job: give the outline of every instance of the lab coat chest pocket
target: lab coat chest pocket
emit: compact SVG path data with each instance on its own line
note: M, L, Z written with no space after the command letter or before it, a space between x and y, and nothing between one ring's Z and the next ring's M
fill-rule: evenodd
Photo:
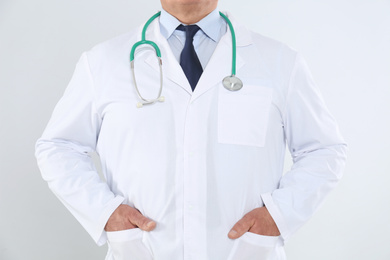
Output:
M262 147L265 145L266 135L268 124L270 105L271 107L273 89L259 85L245 85L240 91L229 91L222 87L219 89L218 106L218 142L228 144L247 145L251 146Z
M141 260L153 260L152 254L146 246L143 241L143 230L137 228L130 229L121 231L107 232L107 236L110 250L111 252L111 257L107 260L130 260L134 259Z

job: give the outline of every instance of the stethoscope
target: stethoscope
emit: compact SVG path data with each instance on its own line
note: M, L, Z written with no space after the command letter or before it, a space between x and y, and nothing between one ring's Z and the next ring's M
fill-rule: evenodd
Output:
M132 47L130 55L130 62L133 79L135 88L138 95L141 101L137 103L137 107L140 108L144 105L151 104L158 102L165 102L165 97L161 96L163 85L162 61L161 57L161 53L159 48L156 43L152 41L146 40L146 31L151 22L156 18L160 16L161 12L158 12L149 19L144 26L142 32L142 40L135 43ZM143 98L137 86L134 68L134 60L135 52L136 48L144 44L151 45L155 49L158 60L160 72L160 88L157 97L153 99L147 99ZM243 86L242 82L236 75L236 41L235 32L231 22L226 15L221 12L219 12L229 26L231 34L232 40L232 72L230 76L226 76L222 81L223 85L227 90L231 91L235 91L240 90Z

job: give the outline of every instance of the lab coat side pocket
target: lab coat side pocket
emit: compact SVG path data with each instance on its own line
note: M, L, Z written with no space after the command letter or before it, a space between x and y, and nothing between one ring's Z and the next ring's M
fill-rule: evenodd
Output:
M107 236L110 250L113 257L111 260L153 260L152 254L146 246L143 241L143 231L137 227L132 229L124 230L121 231L107 232Z
M267 128L268 128L269 113L272 101L272 89L265 87L253 85L246 85L241 91L229 91L221 87L219 91L218 110L218 142L228 144L247 145L251 146L264 147L265 145Z
M232 250L227 260L284 260L284 258L280 258L276 252L276 247L281 244L279 236L264 236L249 232L247 232L236 240Z

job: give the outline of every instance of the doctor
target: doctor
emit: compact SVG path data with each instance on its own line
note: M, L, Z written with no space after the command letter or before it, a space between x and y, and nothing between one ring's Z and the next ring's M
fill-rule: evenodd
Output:
M109 250L106 259L165 260L279 260L286 259L283 248L284 243L310 218L340 179L345 161L346 146L334 120L328 111L301 55L283 44L247 30L229 14L225 13L232 23L237 40L236 74L242 81L243 87L236 91L226 90L221 81L232 72L232 33L225 19L217 12L217 0L161 0L163 10L145 30L146 40L157 43L162 59L162 79L155 49L147 45L137 47L134 57L134 77L130 69L129 55L134 44L141 40L143 27L98 45L81 56L69 85L55 109L48 125L36 145L36 156L43 176L50 188L100 246L108 242ZM100 180L89 154L95 150L99 154L105 181ZM164 98L152 104L138 105L142 100L137 93L135 82L142 97L154 99L159 92L161 79L163 88L161 94ZM286 144L294 161L292 168L283 176L283 164Z

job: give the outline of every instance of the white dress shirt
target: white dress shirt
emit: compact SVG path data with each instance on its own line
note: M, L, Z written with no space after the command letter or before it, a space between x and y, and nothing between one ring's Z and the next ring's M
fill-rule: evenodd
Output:
M196 23L201 29L195 34L193 42L194 48L204 70L213 53L220 39L226 32L226 23L220 15L218 10L216 9L209 14L197 23ZM181 23L181 22L163 9L159 20L160 24L161 34L166 38L177 61L180 62L180 55L184 47L186 36L185 31L175 30Z
M231 73L231 36L228 30L220 39L209 61L204 59L205 68L196 88L193 92L178 62L177 55L171 48L157 18L148 28L146 38L157 43L160 48L163 62L164 102L137 108L138 99L130 71L129 55L132 45L141 39L142 26L133 31L98 45L82 55L64 95L58 103L47 127L36 145L36 156L43 176L52 190L100 246L108 241L109 249L106 259L169 260L285 260L283 245L312 215L341 178L345 160L346 146L335 121L327 109L302 56L288 46L248 30L227 13L233 24L237 38L237 75L244 82L244 88L235 92L225 90L221 80ZM229 239L227 235L232 226L248 212L265 204L282 234L278 237L263 236L248 232L236 240ZM137 228L115 232L105 232L104 227L111 214L122 202L136 208L143 214L157 222L156 230L145 232ZM144 97L154 97L159 90L160 74L155 52L141 46L135 57L137 81ZM101 180L89 155L94 150L99 154L105 179ZM283 167L286 144L295 163L283 176Z

